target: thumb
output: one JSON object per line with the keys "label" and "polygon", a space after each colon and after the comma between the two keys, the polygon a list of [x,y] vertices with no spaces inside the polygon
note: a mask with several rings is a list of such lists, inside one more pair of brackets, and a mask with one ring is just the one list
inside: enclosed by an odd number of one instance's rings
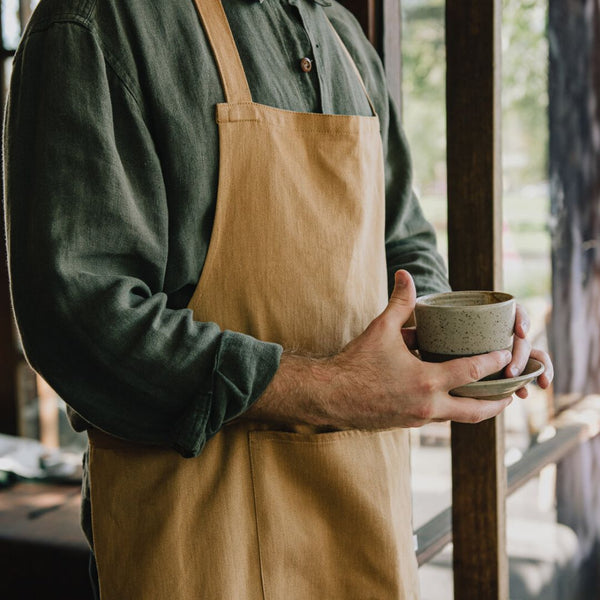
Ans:
{"label": "thumb", "polygon": [[411,317],[416,301],[416,289],[411,275],[405,270],[398,270],[395,274],[395,285],[387,306],[384,312],[400,321],[399,326],[401,326]]}

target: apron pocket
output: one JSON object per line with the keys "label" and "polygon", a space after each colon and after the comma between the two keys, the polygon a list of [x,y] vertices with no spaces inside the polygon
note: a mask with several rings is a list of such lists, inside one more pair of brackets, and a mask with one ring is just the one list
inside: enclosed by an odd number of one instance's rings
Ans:
{"label": "apron pocket", "polygon": [[319,434],[304,434],[268,431],[249,431],[250,455],[260,558],[265,600],[312,600],[319,598],[330,600],[395,600],[418,597],[417,569],[412,539],[408,433],[404,429],[369,432],[353,430]]}

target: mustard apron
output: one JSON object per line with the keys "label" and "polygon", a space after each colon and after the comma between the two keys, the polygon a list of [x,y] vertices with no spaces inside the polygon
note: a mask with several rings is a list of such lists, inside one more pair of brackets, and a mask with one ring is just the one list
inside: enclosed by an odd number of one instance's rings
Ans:
{"label": "mustard apron", "polygon": [[[418,598],[417,570],[412,538],[408,438],[405,430],[315,432],[304,429],[274,430],[267,425],[239,419],[223,428],[195,459],[184,459],[173,450],[130,444],[90,430],[90,470],[93,536],[102,600],[378,600]],[[378,117],[296,113],[253,103],[243,68],[220,0],[195,0],[221,75],[227,102],[216,106],[220,143],[220,167],[216,216],[205,266],[189,305],[196,318],[293,349],[320,354],[336,352],[361,332],[388,302],[384,239],[385,206],[382,150]]]}

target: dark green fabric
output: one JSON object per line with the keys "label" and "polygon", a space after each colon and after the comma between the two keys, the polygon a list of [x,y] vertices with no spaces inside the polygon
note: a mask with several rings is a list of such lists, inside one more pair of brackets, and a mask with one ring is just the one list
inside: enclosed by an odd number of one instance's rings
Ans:
{"label": "dark green fabric", "polygon": [[[218,143],[214,104],[224,100],[219,78],[192,0],[41,0],[15,57],[4,138],[6,216],[12,295],[24,349],[31,364],[86,421],[119,437],[173,447],[186,456],[198,455],[206,441],[228,421],[245,411],[260,395],[277,369],[282,348],[235,332],[221,331],[216,324],[195,322],[186,306],[200,275],[208,247],[215,208],[218,173]],[[420,293],[447,289],[444,267],[435,249],[435,238],[412,193],[409,156],[395,110],[390,106],[381,65],[353,17],[337,4],[307,0],[223,0],[255,101],[289,110],[369,115],[371,111],[358,80],[326,21],[327,15],[354,57],[379,115],[386,160],[387,210],[386,245],[390,276],[399,266],[411,270]],[[305,74],[298,64],[304,55],[313,58],[315,69]]]}

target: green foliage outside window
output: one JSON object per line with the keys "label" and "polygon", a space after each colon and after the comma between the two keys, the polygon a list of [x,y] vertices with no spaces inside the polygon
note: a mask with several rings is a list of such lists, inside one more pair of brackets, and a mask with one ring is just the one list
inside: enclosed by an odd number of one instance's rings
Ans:
{"label": "green foliage outside window", "polygon": [[[548,59],[547,24],[547,0],[503,0],[502,21],[502,133],[505,235],[505,287],[522,296],[547,295],[550,283],[550,250],[547,224],[549,208],[547,185],[548,127],[547,114],[548,96],[547,81]],[[446,192],[445,37],[444,20],[445,2],[441,0],[402,0],[403,14],[403,120],[413,157],[416,189],[422,198],[426,213],[438,230],[440,248],[444,253],[446,236]]]}

